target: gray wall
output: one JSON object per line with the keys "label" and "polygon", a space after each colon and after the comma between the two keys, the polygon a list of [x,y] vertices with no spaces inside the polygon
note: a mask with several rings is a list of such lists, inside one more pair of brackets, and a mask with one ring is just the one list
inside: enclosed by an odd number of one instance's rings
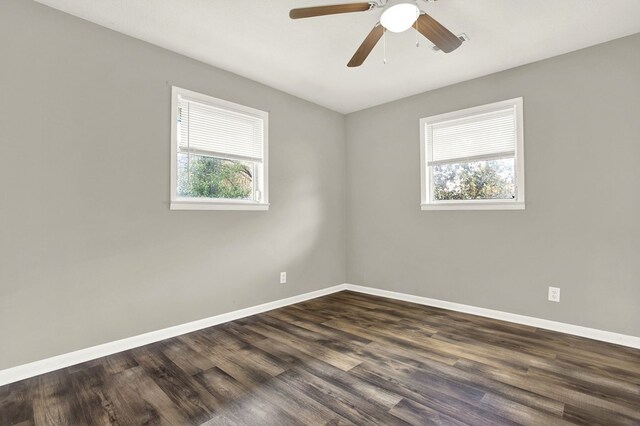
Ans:
{"label": "gray wall", "polygon": [[[587,49],[386,104],[347,116],[348,242],[348,282],[640,336],[640,85],[640,34]],[[520,96],[524,96],[526,183],[526,211],[420,211],[419,118]],[[561,287],[561,303],[546,302],[548,285]]]}
{"label": "gray wall", "polygon": [[[345,282],[345,199],[344,116],[256,83],[25,0],[1,0],[0,5],[0,173],[0,287],[0,369],[126,337],[338,284]],[[270,208],[269,212],[169,211],[170,88],[173,84],[270,112]],[[288,285],[279,285],[279,271],[288,271]]]}

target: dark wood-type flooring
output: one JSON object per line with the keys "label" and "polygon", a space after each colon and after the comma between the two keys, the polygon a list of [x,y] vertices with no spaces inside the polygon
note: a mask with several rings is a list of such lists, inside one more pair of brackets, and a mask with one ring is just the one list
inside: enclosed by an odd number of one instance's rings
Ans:
{"label": "dark wood-type flooring", "polygon": [[406,424],[488,425],[511,424],[544,425],[571,424],[640,425],[640,350],[619,346],[510,323],[351,292],[342,292],[152,344],[5,386],[0,388],[0,425],[168,424],[172,425],[225,424],[271,425]]}

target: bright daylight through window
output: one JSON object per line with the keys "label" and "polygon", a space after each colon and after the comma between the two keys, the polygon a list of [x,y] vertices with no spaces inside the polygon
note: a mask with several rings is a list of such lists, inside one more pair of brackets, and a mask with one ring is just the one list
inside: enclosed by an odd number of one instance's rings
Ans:
{"label": "bright daylight through window", "polygon": [[487,209],[524,209],[524,163],[523,138],[522,97],[482,106],[425,118],[420,121],[421,130],[422,210]]}
{"label": "bright daylight through window", "polygon": [[172,93],[172,164],[171,210],[195,209],[268,210],[267,157],[268,113],[262,111],[218,99],[205,95],[174,87]]}

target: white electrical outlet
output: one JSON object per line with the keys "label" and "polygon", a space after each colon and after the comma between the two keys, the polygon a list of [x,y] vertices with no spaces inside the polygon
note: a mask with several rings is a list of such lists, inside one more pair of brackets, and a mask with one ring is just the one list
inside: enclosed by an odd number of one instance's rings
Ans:
{"label": "white electrical outlet", "polygon": [[287,281],[286,272],[281,272],[280,275],[280,284],[285,284]]}
{"label": "white electrical outlet", "polygon": [[549,287],[548,292],[548,300],[551,301],[556,302],[560,302],[560,288],[554,287]]}

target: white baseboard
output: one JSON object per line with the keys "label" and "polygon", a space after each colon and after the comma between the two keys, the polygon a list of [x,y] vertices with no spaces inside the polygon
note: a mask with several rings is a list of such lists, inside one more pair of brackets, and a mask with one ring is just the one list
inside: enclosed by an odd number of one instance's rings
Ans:
{"label": "white baseboard", "polygon": [[0,371],[0,386],[4,385],[102,357],[177,336],[224,323],[304,301],[340,291],[345,289],[345,285],[341,284],[323,289],[231,312],[143,334],[91,347],[14,367]]}
{"label": "white baseboard", "polygon": [[342,289],[399,300],[471,314],[539,328],[550,330],[573,335],[640,349],[640,337],[632,336],[575,325],[516,314],[434,299],[357,285],[345,284]]}
{"label": "white baseboard", "polygon": [[341,291],[347,290],[461,312],[565,333],[640,349],[640,337],[626,335],[527,316],[434,299],[351,284],[341,284],[335,286],[219,315],[111,342],[10,368],[0,371],[0,386],[123,351],[242,318]]}

